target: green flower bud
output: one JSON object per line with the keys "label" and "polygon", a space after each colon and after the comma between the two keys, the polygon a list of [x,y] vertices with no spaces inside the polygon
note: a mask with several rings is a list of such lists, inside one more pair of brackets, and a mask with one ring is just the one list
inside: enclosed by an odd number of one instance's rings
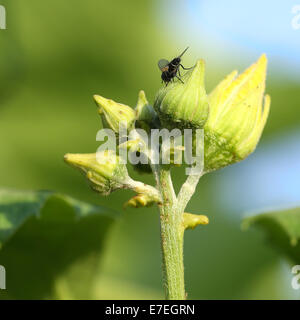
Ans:
{"label": "green flower bud", "polygon": [[96,191],[103,195],[107,195],[116,190],[124,187],[130,181],[130,177],[128,176],[127,167],[123,164],[119,163],[119,157],[115,155],[113,151],[106,150],[101,152],[90,154],[65,154],[64,160],[69,164],[77,168],[85,174],[90,183],[92,188]]}
{"label": "green flower bud", "polygon": [[124,206],[125,208],[128,207],[138,208],[143,207],[148,207],[157,202],[151,197],[146,194],[138,194],[125,203]]}
{"label": "green flower bud", "polygon": [[228,75],[213,91],[209,96],[210,112],[209,118],[204,127],[205,139],[204,149],[205,159],[205,171],[208,172],[234,163],[244,159],[253,152],[260,138],[268,116],[270,107],[270,98],[268,95],[264,96],[266,75],[267,59],[263,54],[258,61],[247,69],[247,70],[235,79],[237,72],[235,71]]}
{"label": "green flower bud", "polygon": [[160,124],[157,114],[149,103],[146,98],[145,93],[142,89],[139,93],[138,101],[135,109],[136,113],[136,128],[140,128],[145,130],[149,133],[150,129],[159,128],[159,124]]}
{"label": "green flower bud", "polygon": [[158,115],[163,126],[164,127],[170,129],[177,128],[181,129],[196,128],[202,128],[207,120],[209,113],[209,106],[204,84],[205,64],[203,60],[198,60],[194,68],[182,77],[183,83],[177,80],[160,89],[157,94],[155,99],[154,108]]}
{"label": "green flower bud", "polygon": [[199,225],[207,225],[209,222],[209,220],[207,216],[203,215],[199,215],[188,213],[184,213],[183,216],[183,221],[184,229],[193,229]]}
{"label": "green flower bud", "polygon": [[94,95],[94,99],[96,103],[99,107],[99,113],[101,116],[104,129],[105,128],[110,128],[117,133],[119,130],[119,126],[126,126],[129,131],[134,127],[135,117],[135,111],[130,107],[126,105],[118,103],[112,100],[103,97],[98,95]]}

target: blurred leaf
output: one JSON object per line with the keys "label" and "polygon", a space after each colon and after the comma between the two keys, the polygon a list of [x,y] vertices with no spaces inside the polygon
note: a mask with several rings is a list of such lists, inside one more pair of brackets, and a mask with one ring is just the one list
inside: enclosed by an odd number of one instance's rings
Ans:
{"label": "blurred leaf", "polygon": [[294,262],[299,263],[300,261],[300,245],[299,241],[300,237],[300,208],[296,208],[292,209],[287,209],[285,210],[259,214],[253,217],[245,218],[241,226],[246,229],[250,226],[254,225],[259,227],[263,229],[266,233],[270,242],[284,254],[290,259]]}
{"label": "blurred leaf", "polygon": [[[108,275],[101,272],[100,276],[95,278],[95,282],[93,287],[93,291],[92,298],[99,300],[160,300],[164,299],[163,289],[157,289],[150,286],[132,281],[127,280],[114,275]],[[59,300],[68,298],[69,299],[74,299],[74,291],[70,285],[70,281],[65,281],[65,278],[58,280],[56,284],[56,294],[55,298]]]}
{"label": "blurred leaf", "polygon": [[7,274],[7,290],[0,297],[19,299],[50,298],[55,296],[55,281],[71,269],[74,275],[73,265],[80,265],[85,268],[78,269],[72,290],[76,290],[72,297],[89,298],[92,291],[93,276],[98,270],[105,238],[108,230],[115,218],[115,213],[103,207],[92,205],[76,200],[64,195],[55,194],[47,191],[33,192],[27,192],[0,190],[0,264],[5,266]]}

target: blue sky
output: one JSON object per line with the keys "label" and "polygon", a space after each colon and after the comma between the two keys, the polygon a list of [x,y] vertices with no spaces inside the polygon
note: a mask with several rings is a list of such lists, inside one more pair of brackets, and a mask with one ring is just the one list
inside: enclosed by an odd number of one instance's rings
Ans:
{"label": "blue sky", "polygon": [[220,174],[216,188],[222,204],[239,214],[245,212],[272,207],[277,209],[283,207],[300,206],[300,135],[299,131],[294,131],[274,138],[272,143],[266,144],[260,144],[254,154],[240,163],[224,169]]}
{"label": "blue sky", "polygon": [[[283,1],[259,0],[244,1],[232,0],[173,0],[163,1],[163,8],[160,19],[169,33],[178,39],[180,47],[184,47],[188,44],[193,47],[201,48],[202,53],[208,56],[213,55],[217,56],[221,55],[226,58],[237,57],[241,60],[255,59],[263,52],[267,53],[271,67],[290,76],[295,79],[300,81],[300,29],[296,30],[292,28],[292,20],[297,15],[292,12],[293,7],[300,4],[300,0],[287,0]],[[173,19],[165,19],[166,15]]]}

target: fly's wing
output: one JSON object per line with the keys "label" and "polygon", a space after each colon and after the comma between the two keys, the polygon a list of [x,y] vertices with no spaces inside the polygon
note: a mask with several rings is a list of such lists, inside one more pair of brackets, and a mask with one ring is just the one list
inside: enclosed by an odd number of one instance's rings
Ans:
{"label": "fly's wing", "polygon": [[169,61],[165,59],[162,59],[158,61],[158,66],[161,71],[166,71],[168,67],[169,63]]}

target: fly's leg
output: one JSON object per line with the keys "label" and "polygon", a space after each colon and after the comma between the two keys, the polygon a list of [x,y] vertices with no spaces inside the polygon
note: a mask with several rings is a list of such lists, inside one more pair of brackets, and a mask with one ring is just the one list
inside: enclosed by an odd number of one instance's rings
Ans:
{"label": "fly's leg", "polygon": [[180,80],[182,84],[183,83],[184,85],[184,83],[181,78],[176,75],[176,78]]}
{"label": "fly's leg", "polygon": [[189,70],[194,68],[194,66],[189,68],[185,68],[182,64],[179,65],[185,70]]}
{"label": "fly's leg", "polygon": [[179,75],[179,77],[181,77],[180,68],[178,67],[177,71]]}

